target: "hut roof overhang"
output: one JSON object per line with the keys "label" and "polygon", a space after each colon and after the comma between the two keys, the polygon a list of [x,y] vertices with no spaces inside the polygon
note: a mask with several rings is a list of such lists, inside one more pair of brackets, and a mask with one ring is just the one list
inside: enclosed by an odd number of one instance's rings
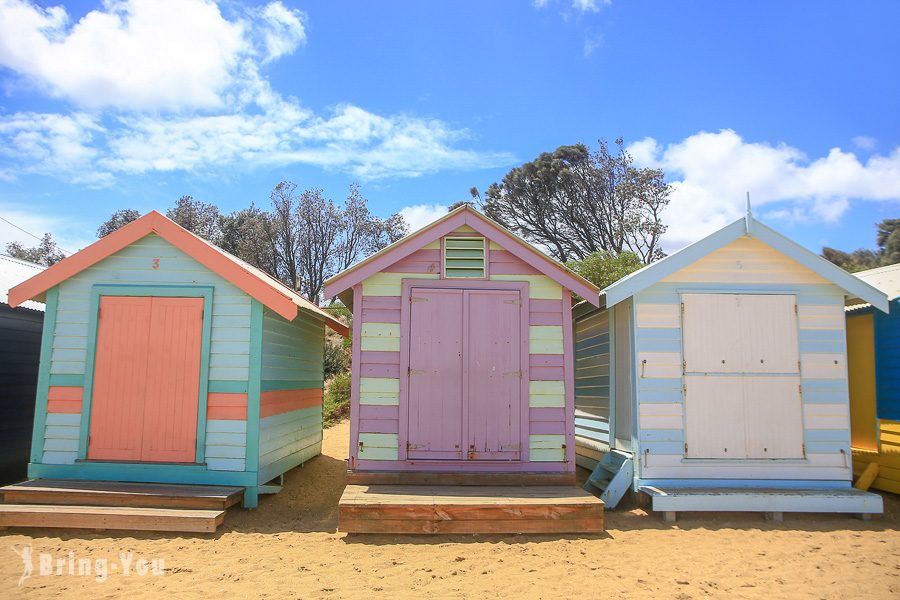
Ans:
{"label": "hut roof overhang", "polygon": [[9,290],[9,304],[14,307],[30,300],[43,301],[47,290],[99,262],[147,235],[156,234],[189,256],[287,320],[293,320],[300,311],[324,320],[331,329],[344,336],[348,335],[348,328],[334,317],[266,273],[217,247],[183,228],[157,211],[152,211],[115,231]]}
{"label": "hut roof overhang", "polygon": [[325,282],[325,297],[338,297],[349,306],[353,300],[346,292],[359,283],[428,244],[435,241],[465,225],[496,243],[546,276],[585,299],[592,304],[599,307],[599,288],[562,264],[543,253],[527,242],[470,206],[462,205],[428,225],[410,234],[331,278]]}
{"label": "hut roof overhang", "polygon": [[725,245],[742,237],[751,237],[757,239],[819,275],[845,291],[850,296],[870,304],[884,312],[888,312],[888,299],[885,293],[812,252],[753,218],[748,212],[746,216],[702,239],[615,282],[601,291],[601,297],[606,307],[611,307],[684,268]]}

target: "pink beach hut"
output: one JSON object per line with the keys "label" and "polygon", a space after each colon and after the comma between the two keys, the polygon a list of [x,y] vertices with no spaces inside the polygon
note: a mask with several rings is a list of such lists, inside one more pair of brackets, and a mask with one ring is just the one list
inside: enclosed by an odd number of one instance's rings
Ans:
{"label": "pink beach hut", "polygon": [[525,483],[570,484],[575,481],[574,397],[574,361],[571,314],[573,293],[598,304],[598,288],[469,206],[463,206],[326,281],[326,297],[339,296],[353,311],[353,370],[348,484],[434,484]]}

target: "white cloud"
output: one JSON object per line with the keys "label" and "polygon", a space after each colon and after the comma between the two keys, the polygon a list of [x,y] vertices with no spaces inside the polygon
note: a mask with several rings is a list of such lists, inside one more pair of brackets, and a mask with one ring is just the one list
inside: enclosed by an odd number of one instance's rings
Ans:
{"label": "white cloud", "polygon": [[862,150],[871,151],[875,150],[877,146],[877,141],[875,138],[868,136],[861,135],[853,138],[852,139],[853,144]]}
{"label": "white cloud", "polygon": [[807,222],[837,222],[848,208],[851,200],[900,201],[900,146],[888,155],[874,155],[864,162],[851,152],[834,147],[824,156],[812,160],[798,149],[783,143],[777,145],[747,142],[732,130],[723,130],[717,133],[700,132],[679,142],[663,146],[650,137],[635,143],[627,148],[639,165],[663,168],[674,188],[670,204],[663,217],[669,228],[665,241],[668,250],[673,250],[712,232],[741,216],[744,212],[746,192],[750,192],[755,213],[765,218]]}
{"label": "white cloud", "polygon": [[262,25],[261,27],[265,48],[264,62],[268,62],[293,52],[306,41],[306,34],[304,24],[304,16],[298,11],[286,8],[282,3],[276,1],[266,5],[260,13]]}
{"label": "white cloud", "polygon": [[117,174],[213,169],[234,165],[281,165],[300,163],[347,171],[362,179],[418,175],[439,170],[501,166],[514,161],[510,154],[478,152],[454,147],[470,135],[438,120],[405,115],[377,115],[356,106],[341,104],[325,115],[317,115],[273,90],[259,70],[268,63],[293,52],[306,41],[305,15],[276,1],[227,19],[212,0],[111,0],[72,25],[63,7],[41,8],[24,0],[0,0],[0,63],[53,96],[73,101],[80,109],[69,114],[21,112],[0,118],[0,178],[11,179],[18,173],[51,175],[74,182],[101,186],[112,182]]}
{"label": "white cloud", "polygon": [[115,0],[106,3],[103,9],[91,11],[71,27],[65,9],[60,6],[44,9],[24,0],[0,0],[0,63],[57,97],[68,99],[83,107],[93,108],[106,106],[145,109],[213,108],[221,105],[221,93],[234,82],[239,61],[254,50],[247,40],[246,22],[225,20],[215,3],[205,0]]}
{"label": "white cloud", "polygon": [[410,232],[416,231],[445,215],[448,211],[448,206],[440,204],[420,204],[402,208],[399,212],[410,226]]}

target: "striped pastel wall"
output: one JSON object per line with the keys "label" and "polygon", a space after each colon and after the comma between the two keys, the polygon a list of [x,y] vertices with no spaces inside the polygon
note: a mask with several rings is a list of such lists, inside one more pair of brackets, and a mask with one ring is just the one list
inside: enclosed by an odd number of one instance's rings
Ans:
{"label": "striped pastel wall", "polygon": [[[427,280],[440,278],[440,241],[434,241],[361,283],[362,294],[359,323],[353,323],[359,333],[359,391],[358,440],[363,446],[354,443],[350,453],[360,460],[396,461],[399,456],[400,323],[402,280],[416,278]],[[566,460],[565,376],[563,318],[563,302],[570,302],[570,296],[561,286],[492,241],[489,247],[489,279],[495,281],[529,281],[529,320],[530,375],[529,390],[529,457],[531,462],[561,462]],[[472,228],[463,228],[450,234],[473,233]]]}
{"label": "striped pastel wall", "polygon": [[[716,251],[638,294],[634,306],[638,398],[640,476],[646,478],[840,479],[850,479],[850,434],[843,291],[818,275],[755,239],[742,238]],[[689,291],[730,293],[757,292],[797,294],[805,458],[801,461],[685,461],[683,456],[684,436],[684,407],[682,367],[681,294]]]}
{"label": "striped pastel wall", "polygon": [[266,308],[263,317],[259,447],[259,483],[264,483],[321,453],[322,428],[324,322],[302,314],[290,322]]}
{"label": "striped pastel wall", "polygon": [[[149,235],[61,283],[59,287],[59,297],[51,358],[47,421],[45,426],[44,451],[41,462],[47,464],[73,464],[77,458],[80,434],[81,404],[73,399],[84,384],[91,292],[94,284],[187,284],[210,285],[214,287],[209,379],[211,395],[219,389],[231,390],[242,387],[245,395],[249,369],[250,322],[250,297],[158,236]],[[219,450],[221,440],[237,441],[234,422],[219,422],[215,411],[208,417],[207,458],[208,467],[213,470],[243,470],[242,465],[232,449]]]}

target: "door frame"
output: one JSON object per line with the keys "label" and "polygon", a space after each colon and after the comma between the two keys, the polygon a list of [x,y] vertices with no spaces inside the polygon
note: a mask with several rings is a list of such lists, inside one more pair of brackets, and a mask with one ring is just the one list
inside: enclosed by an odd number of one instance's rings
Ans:
{"label": "door frame", "polygon": [[195,461],[199,464],[205,462],[205,447],[208,380],[214,285],[193,285],[117,284],[94,284],[91,291],[82,406],[79,447],[77,460],[82,461],[87,460],[93,386],[99,319],[100,298],[104,296],[204,298],[201,329],[201,344]]}
{"label": "door frame", "polygon": [[465,465],[480,464],[504,464],[525,463],[529,461],[529,384],[530,380],[529,299],[529,283],[525,281],[492,281],[480,279],[460,279],[438,280],[414,278],[402,278],[400,334],[400,376],[398,450],[398,459],[402,461],[419,461],[425,459],[409,459],[407,452],[409,397],[408,375],[409,363],[410,313],[410,296],[412,288],[432,288],[470,290],[487,290],[518,291],[520,295],[520,361],[522,374],[520,384],[520,436],[521,452],[518,460],[437,460],[441,464]]}

